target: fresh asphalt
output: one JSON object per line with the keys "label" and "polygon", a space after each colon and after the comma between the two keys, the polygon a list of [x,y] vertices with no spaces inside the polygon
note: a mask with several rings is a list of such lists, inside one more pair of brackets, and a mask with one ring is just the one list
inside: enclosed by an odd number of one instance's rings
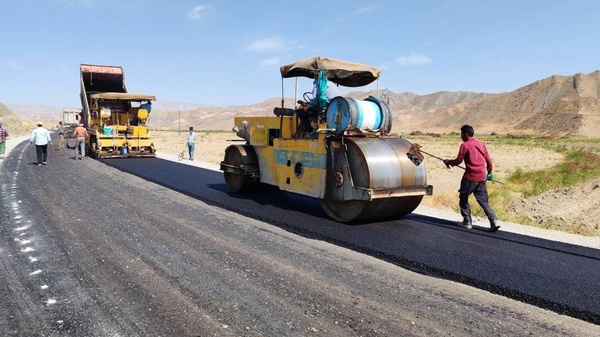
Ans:
{"label": "fresh asphalt", "polygon": [[600,287],[600,250],[508,232],[487,233],[483,227],[467,230],[456,226],[455,222],[445,219],[412,214],[402,219],[398,219],[358,224],[343,224],[330,220],[321,209],[317,200],[265,187],[251,194],[229,194],[221,172],[158,158],[122,159],[101,160],[105,164],[193,197],[208,203],[273,225],[306,237],[329,242],[388,261],[417,272],[456,281],[596,324],[600,324],[600,298],[597,294]]}

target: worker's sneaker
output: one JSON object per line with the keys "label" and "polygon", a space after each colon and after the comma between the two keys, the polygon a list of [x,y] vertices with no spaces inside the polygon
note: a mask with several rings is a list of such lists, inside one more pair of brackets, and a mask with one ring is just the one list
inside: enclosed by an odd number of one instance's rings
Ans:
{"label": "worker's sneaker", "polygon": [[489,220],[490,222],[490,232],[496,232],[500,227],[501,226],[497,225],[497,219],[494,218]]}
{"label": "worker's sneaker", "polygon": [[42,165],[47,165],[47,162],[42,162]]}

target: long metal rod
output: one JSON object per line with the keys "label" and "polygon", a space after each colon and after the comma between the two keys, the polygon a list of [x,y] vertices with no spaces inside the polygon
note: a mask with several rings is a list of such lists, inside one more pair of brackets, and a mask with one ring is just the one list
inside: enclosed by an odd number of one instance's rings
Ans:
{"label": "long metal rod", "polygon": [[[439,157],[422,150],[419,147],[418,151],[422,153],[426,154],[434,158],[442,161],[443,162],[445,160]],[[490,181],[498,183],[504,185],[504,183],[500,181],[493,179],[490,180]],[[459,165],[457,165],[455,166],[464,170],[466,170],[465,168]]]}

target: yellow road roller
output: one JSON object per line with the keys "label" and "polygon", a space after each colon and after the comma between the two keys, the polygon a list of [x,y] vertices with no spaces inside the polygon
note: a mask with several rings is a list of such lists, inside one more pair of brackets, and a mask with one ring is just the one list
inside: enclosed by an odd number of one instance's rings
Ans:
{"label": "yellow road roller", "polygon": [[[308,117],[316,133],[307,135],[298,117],[298,113],[311,97],[310,93],[305,93],[297,106],[288,109],[282,96],[282,106],[274,108],[272,116],[254,117],[235,117],[233,131],[246,142],[242,145],[231,145],[226,148],[224,158],[220,165],[228,189],[234,193],[251,193],[260,184],[272,185],[282,190],[319,199],[322,208],[329,217],[340,222],[361,222],[382,218],[397,218],[413,212],[422,200],[423,196],[432,194],[433,187],[427,184],[426,164],[422,161],[414,162],[407,155],[413,145],[406,139],[389,135],[392,125],[392,112],[386,103],[373,96],[366,97],[362,100],[339,96],[333,98]],[[313,57],[279,67],[282,79],[304,77],[313,79],[317,73],[339,86],[352,87],[366,86],[379,78],[380,70],[370,66],[323,57]]]}

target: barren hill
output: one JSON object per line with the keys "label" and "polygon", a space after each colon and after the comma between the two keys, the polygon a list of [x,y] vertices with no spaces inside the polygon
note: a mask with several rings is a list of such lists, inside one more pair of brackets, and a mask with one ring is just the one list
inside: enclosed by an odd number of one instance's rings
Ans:
{"label": "barren hill", "polygon": [[[239,106],[215,107],[207,106],[189,110],[177,110],[169,108],[165,109],[153,109],[151,116],[151,124],[153,128],[169,130],[187,129],[190,125],[199,130],[230,130],[233,126],[233,117],[248,116],[273,116],[273,108],[281,106],[281,98],[273,98],[253,105]],[[285,98],[285,107],[293,107],[294,103],[292,98]]]}
{"label": "barren hill", "polygon": [[[472,124],[478,132],[523,133],[550,135],[568,135],[595,138],[600,138],[600,70],[587,74],[578,74],[570,76],[556,75],[537,81],[511,92],[496,94],[465,92],[450,92],[444,91],[426,95],[386,92],[384,100],[388,102],[393,112],[393,132],[408,132],[416,130],[438,132],[457,131],[462,124]],[[200,130],[229,130],[233,125],[233,116],[272,116],[273,108],[281,106],[281,98],[273,98],[253,105],[217,107],[159,101],[155,104],[151,117],[151,128],[171,130],[186,129],[191,125]],[[58,121],[61,117],[62,109],[43,106],[28,106],[21,105],[12,107],[17,115],[27,120]],[[0,120],[15,121],[18,130],[22,122],[5,106],[0,104]],[[357,91],[344,94],[344,96],[359,99],[363,99],[370,95],[381,96],[382,92],[363,92]],[[294,98],[285,98],[285,107],[294,107]],[[25,130],[34,125],[29,122],[25,124]]]}
{"label": "barren hill", "polygon": [[515,132],[520,132],[551,135],[566,135],[596,138],[600,137],[600,71],[596,71],[589,74],[577,74],[573,76],[561,76],[555,75],[528,85],[514,91],[430,110],[420,116],[423,121],[419,126],[423,128],[430,127],[438,128],[449,127],[455,129],[463,124],[470,124],[480,131]]}
{"label": "barren hill", "polygon": [[[273,116],[273,109],[281,106],[281,98],[273,98],[253,105],[241,106],[217,107],[201,107],[196,109],[184,111],[174,111],[170,109],[158,109],[152,112],[152,124],[154,128],[162,129],[177,130],[180,124],[182,129],[192,126],[199,129],[208,130],[227,130],[233,127],[233,117],[252,116]],[[410,120],[412,124],[420,124],[412,122],[425,112],[438,108],[487,97],[492,97],[497,94],[462,92],[439,92],[422,96],[411,93],[393,93],[389,92],[385,100],[389,103],[394,115],[394,125],[405,126],[405,121]],[[367,92],[358,91],[346,93],[342,96],[358,99],[363,99],[369,96],[377,96],[378,92],[374,90]],[[284,106],[288,108],[294,108],[294,98],[286,98]],[[405,131],[409,129],[394,128],[398,131]]]}
{"label": "barren hill", "polygon": [[4,125],[10,136],[20,136],[28,134],[35,126],[30,122],[25,121],[11,110],[7,106],[0,102],[0,120]]}

